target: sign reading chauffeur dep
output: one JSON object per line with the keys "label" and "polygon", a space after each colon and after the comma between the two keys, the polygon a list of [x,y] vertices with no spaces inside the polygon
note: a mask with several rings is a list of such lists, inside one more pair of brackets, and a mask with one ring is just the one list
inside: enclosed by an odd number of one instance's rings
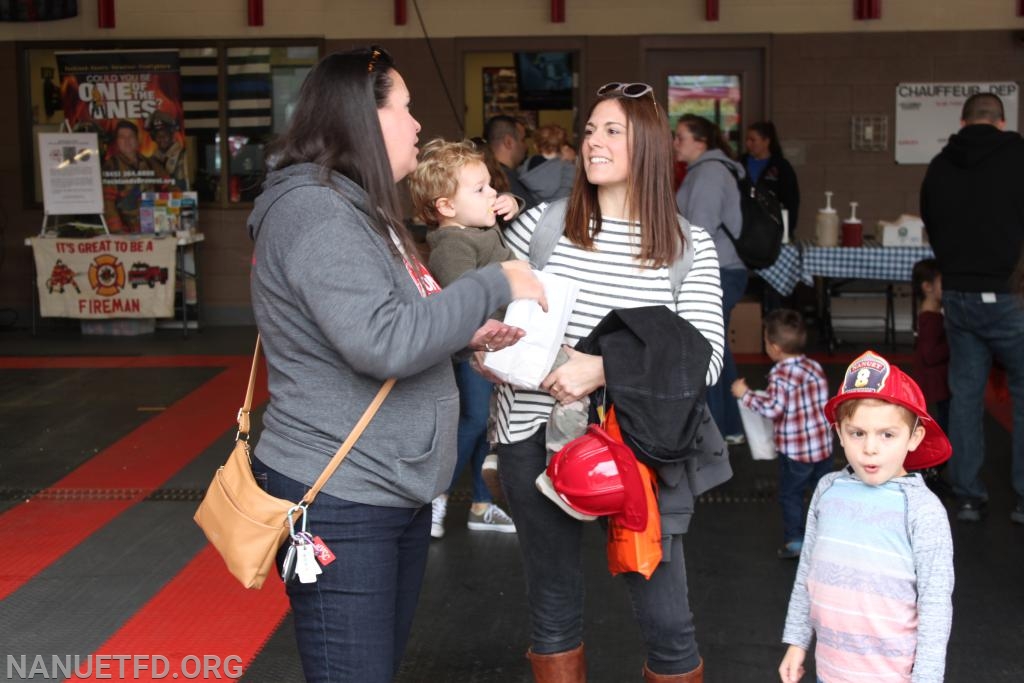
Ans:
{"label": "sign reading chauffeur dep", "polygon": [[956,82],[952,83],[900,83],[896,87],[895,161],[901,164],[927,164],[942,150],[951,135],[959,130],[961,113],[964,102],[973,94],[981,92],[990,92],[999,96],[1003,100],[1006,122],[1006,130],[1017,130],[1019,85],[1014,82]]}

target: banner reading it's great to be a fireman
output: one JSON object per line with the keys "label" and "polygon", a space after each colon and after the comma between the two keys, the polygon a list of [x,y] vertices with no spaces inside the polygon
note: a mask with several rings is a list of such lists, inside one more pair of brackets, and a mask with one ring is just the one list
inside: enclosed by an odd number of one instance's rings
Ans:
{"label": "banner reading it's great to be a fireman", "polygon": [[86,239],[36,238],[30,239],[36,266],[40,314],[44,317],[100,318],[135,318],[172,317],[174,310],[176,242],[170,238],[103,236]]}

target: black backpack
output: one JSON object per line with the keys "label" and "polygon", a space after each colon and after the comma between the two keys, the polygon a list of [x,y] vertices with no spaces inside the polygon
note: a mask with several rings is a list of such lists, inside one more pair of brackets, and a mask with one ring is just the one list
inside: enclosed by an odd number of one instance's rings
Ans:
{"label": "black backpack", "polygon": [[773,265],[780,253],[784,234],[781,205],[774,194],[760,190],[746,177],[740,178],[735,169],[729,164],[722,162],[736,181],[740,194],[742,221],[742,229],[739,237],[734,237],[723,224],[722,229],[732,242],[740,258],[749,269],[762,269]]}

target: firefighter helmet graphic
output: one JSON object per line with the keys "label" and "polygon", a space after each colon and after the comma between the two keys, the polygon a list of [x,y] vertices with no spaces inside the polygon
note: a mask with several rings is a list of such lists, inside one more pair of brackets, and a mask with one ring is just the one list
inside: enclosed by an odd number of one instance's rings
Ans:
{"label": "firefighter helmet graphic", "polygon": [[108,254],[102,254],[95,257],[89,267],[88,276],[90,284],[98,295],[105,296],[116,296],[125,285],[126,275],[124,266],[115,256]]}

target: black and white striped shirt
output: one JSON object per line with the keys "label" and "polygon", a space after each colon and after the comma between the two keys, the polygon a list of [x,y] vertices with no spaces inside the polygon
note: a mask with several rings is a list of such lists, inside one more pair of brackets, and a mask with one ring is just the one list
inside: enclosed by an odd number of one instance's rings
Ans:
{"label": "black and white striped shirt", "polygon": [[[601,231],[594,237],[594,250],[584,250],[561,237],[543,270],[575,281],[579,286],[579,293],[565,333],[565,343],[572,346],[587,335],[610,310],[662,304],[670,307],[699,330],[712,346],[712,357],[707,376],[708,385],[714,384],[720,374],[725,340],[722,309],[722,300],[717,253],[712,239],[703,228],[691,226],[691,234],[694,250],[694,262],[682,283],[674,303],[667,267],[655,269],[646,268],[633,257],[639,252],[639,227],[622,220],[604,218]],[[517,443],[527,438],[548,421],[555,399],[546,392],[519,389],[506,384],[497,388],[496,439],[501,443]],[[525,213],[507,228],[504,235],[507,243],[517,257],[527,259],[530,240],[546,203]]]}

